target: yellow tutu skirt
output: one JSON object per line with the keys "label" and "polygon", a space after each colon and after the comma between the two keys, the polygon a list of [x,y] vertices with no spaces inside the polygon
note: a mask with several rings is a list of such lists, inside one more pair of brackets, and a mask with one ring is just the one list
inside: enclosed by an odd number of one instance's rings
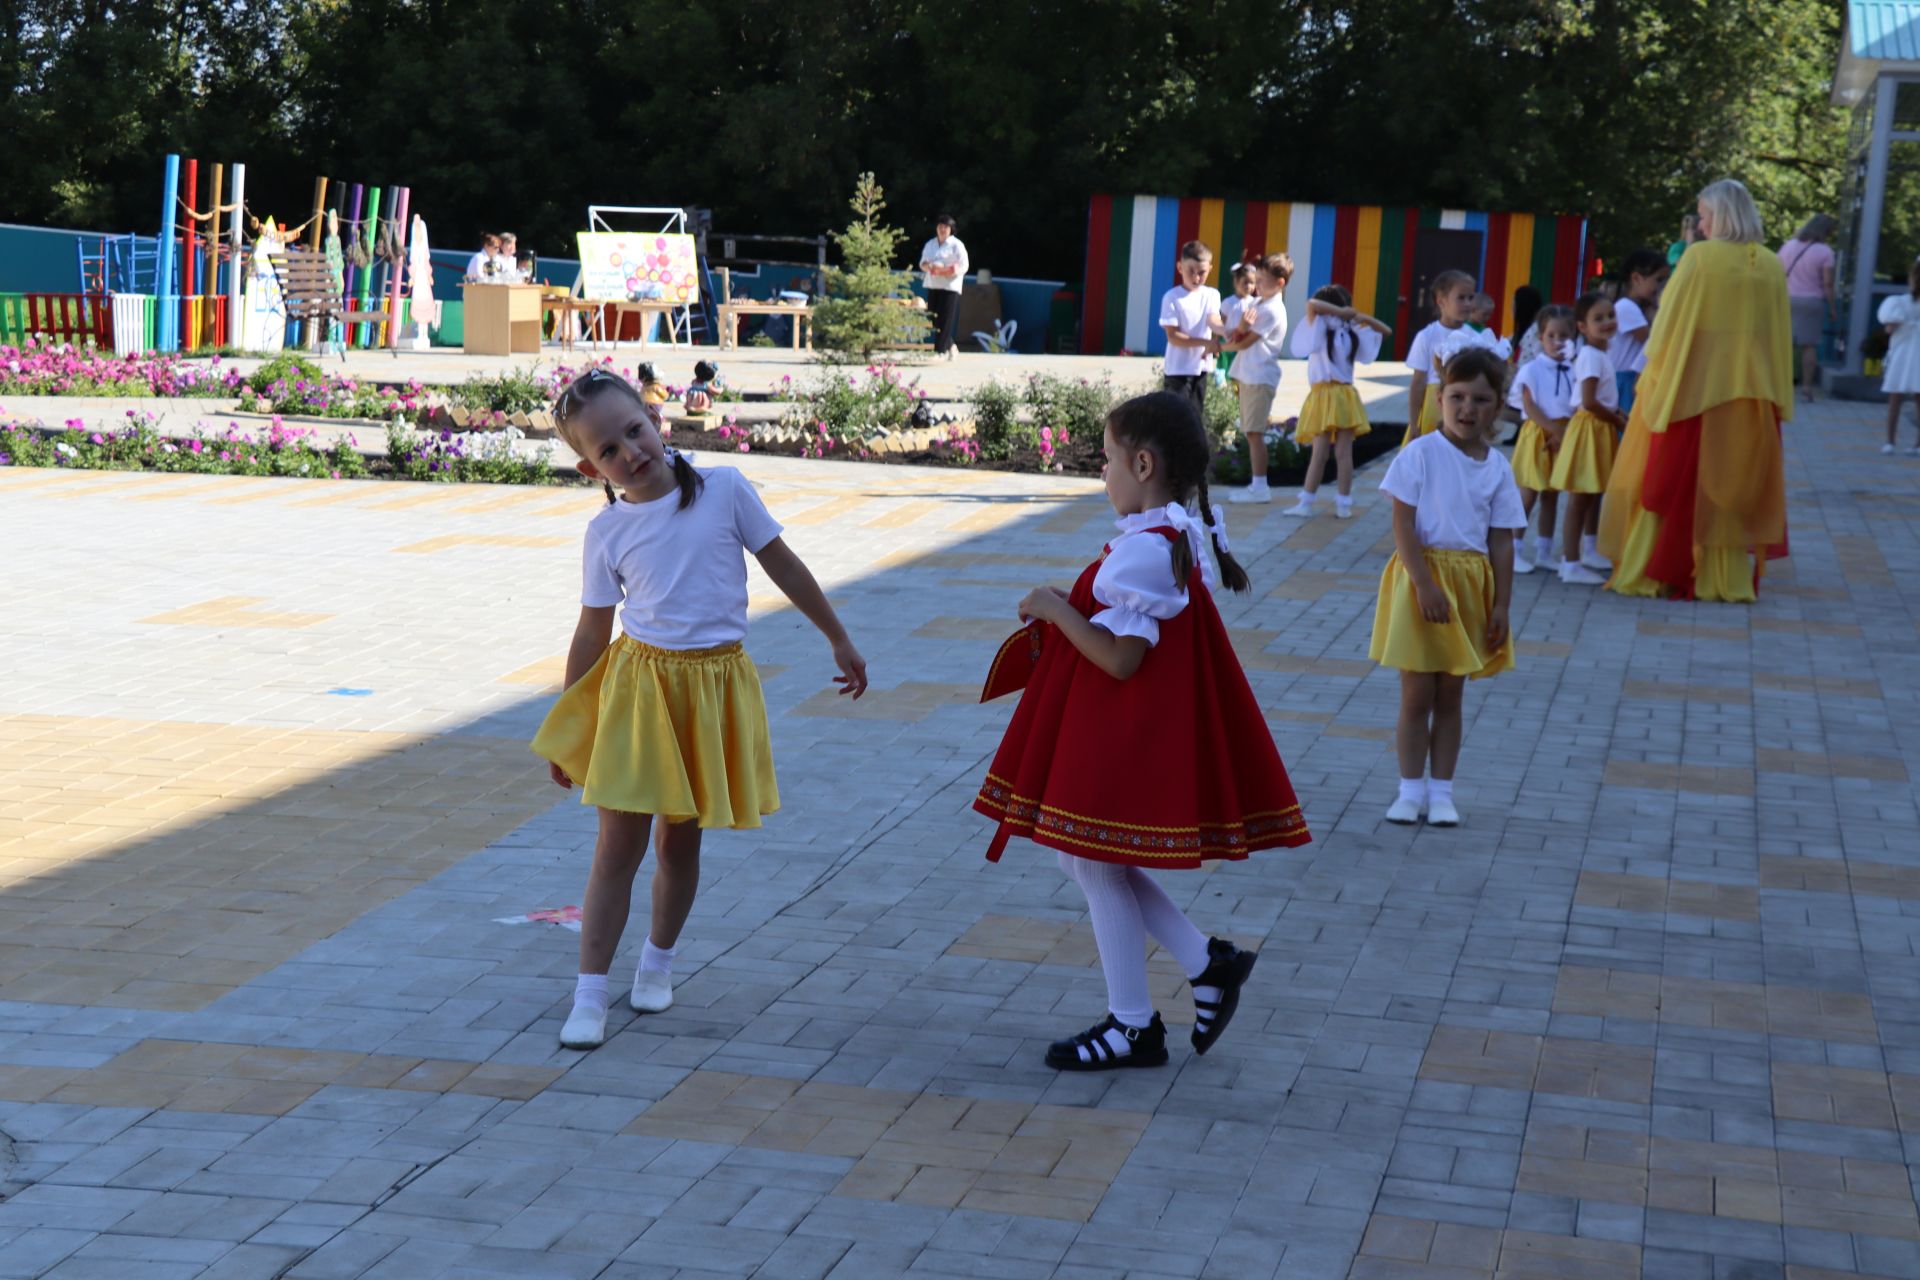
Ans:
{"label": "yellow tutu skirt", "polygon": [[1323,382],[1313,384],[1298,416],[1294,432],[1295,443],[1306,444],[1323,433],[1330,434],[1342,430],[1353,431],[1355,438],[1370,433],[1370,426],[1363,403],[1352,383]]}
{"label": "yellow tutu skirt", "polygon": [[1419,420],[1410,425],[1402,443],[1408,443],[1422,435],[1438,428],[1440,422],[1439,399],[1439,388],[1437,382],[1430,380],[1427,385]]}
{"label": "yellow tutu skirt", "polygon": [[1514,447],[1511,465],[1516,484],[1522,488],[1538,492],[1553,489],[1551,479],[1554,455],[1548,448],[1546,432],[1539,424],[1529,419],[1522,426]]}
{"label": "yellow tutu skirt", "polygon": [[1600,494],[1606,491],[1616,452],[1616,436],[1612,426],[1586,410],[1579,410],[1570,420],[1554,463],[1548,487],[1572,493]]}
{"label": "yellow tutu skirt", "polygon": [[532,751],[558,765],[580,786],[582,803],[620,811],[657,815],[671,822],[696,820],[701,828],[758,828],[763,816],[780,808],[762,689],[753,663],[739,643],[698,650],[669,650],[646,645],[622,634],[579,681],[563,692],[533,740]]}
{"label": "yellow tutu skirt", "polygon": [[1495,597],[1494,578],[1490,559],[1479,552],[1428,548],[1422,553],[1430,575],[1449,600],[1451,614],[1447,623],[1431,623],[1422,616],[1412,578],[1396,554],[1389,559],[1380,579],[1369,654],[1375,662],[1404,671],[1441,673],[1478,679],[1488,677],[1515,666],[1511,633],[1496,647],[1488,646],[1486,632]]}

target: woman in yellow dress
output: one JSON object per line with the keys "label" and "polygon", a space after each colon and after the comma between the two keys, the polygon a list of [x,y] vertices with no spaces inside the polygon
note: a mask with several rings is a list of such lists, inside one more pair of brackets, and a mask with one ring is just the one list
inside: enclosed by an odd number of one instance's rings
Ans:
{"label": "woman in yellow dress", "polygon": [[1786,283],[1778,257],[1763,246],[1760,220],[1749,192],[1740,182],[1728,178],[1704,188],[1698,200],[1700,239],[1682,257],[1664,294],[1646,346],[1647,362],[1610,481],[1600,529],[1601,550],[1616,566],[1607,587],[1620,594],[1752,603],[1766,561],[1788,554],[1780,425],[1792,414],[1792,348]]}

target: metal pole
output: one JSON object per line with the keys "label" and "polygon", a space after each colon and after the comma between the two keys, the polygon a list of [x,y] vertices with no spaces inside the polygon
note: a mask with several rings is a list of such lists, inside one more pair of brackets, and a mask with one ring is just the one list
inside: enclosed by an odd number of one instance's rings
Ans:
{"label": "metal pole", "polygon": [[1861,212],[1860,232],[1854,253],[1852,294],[1850,302],[1845,372],[1856,375],[1862,371],[1861,349],[1874,313],[1873,282],[1878,253],[1890,148],[1890,135],[1894,127],[1895,96],[1898,85],[1894,79],[1882,74],[1876,80],[1865,194]]}
{"label": "metal pole", "polygon": [[164,173],[162,219],[159,227],[156,268],[156,301],[157,319],[155,345],[160,352],[176,350],[177,299],[173,291],[175,209],[179,180],[180,156],[171,152],[166,158]]}
{"label": "metal pole", "polygon": [[245,344],[244,319],[242,297],[242,283],[246,270],[244,239],[244,212],[245,164],[237,163],[232,166],[232,201],[235,207],[230,228],[232,250],[228,289],[228,332],[230,345],[242,348]]}

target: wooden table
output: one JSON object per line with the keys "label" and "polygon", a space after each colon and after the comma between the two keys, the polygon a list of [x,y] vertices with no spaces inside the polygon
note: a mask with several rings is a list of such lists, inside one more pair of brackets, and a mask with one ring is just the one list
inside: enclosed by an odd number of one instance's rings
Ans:
{"label": "wooden table", "polygon": [[803,325],[806,331],[805,345],[807,350],[812,350],[812,309],[811,304],[728,300],[718,306],[718,321],[722,350],[731,350],[737,345],[738,318],[743,315],[785,316],[793,318],[792,347],[797,351],[801,349],[802,341],[801,334]]}
{"label": "wooden table", "polygon": [[464,349],[466,353],[489,355],[536,354],[540,353],[544,289],[538,284],[465,284],[463,288],[464,312]]}
{"label": "wooden table", "polygon": [[616,345],[619,340],[625,314],[636,314],[640,315],[639,340],[642,347],[648,346],[649,316],[655,314],[666,316],[669,345],[679,346],[679,336],[673,321],[674,314],[681,311],[686,304],[655,299],[634,300],[613,301],[606,304],[613,312],[612,338]]}
{"label": "wooden table", "polygon": [[597,350],[600,326],[599,321],[602,304],[596,301],[570,296],[564,293],[548,293],[542,300],[543,322],[547,314],[557,314],[553,335],[565,351],[571,351],[574,340],[575,316],[584,317],[580,325]]}

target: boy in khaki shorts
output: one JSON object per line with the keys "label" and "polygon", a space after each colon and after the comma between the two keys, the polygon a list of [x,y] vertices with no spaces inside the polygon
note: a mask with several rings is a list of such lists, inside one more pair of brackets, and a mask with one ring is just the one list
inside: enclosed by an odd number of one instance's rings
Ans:
{"label": "boy in khaki shorts", "polygon": [[1265,436],[1280,376],[1279,360],[1287,330],[1287,316],[1282,293],[1295,267],[1291,258],[1283,252],[1258,257],[1254,296],[1248,299],[1236,328],[1223,339],[1222,348],[1237,352],[1229,375],[1238,385],[1240,429],[1247,441],[1252,474],[1250,485],[1229,495],[1229,501],[1239,503],[1270,503],[1267,475],[1268,455]]}

